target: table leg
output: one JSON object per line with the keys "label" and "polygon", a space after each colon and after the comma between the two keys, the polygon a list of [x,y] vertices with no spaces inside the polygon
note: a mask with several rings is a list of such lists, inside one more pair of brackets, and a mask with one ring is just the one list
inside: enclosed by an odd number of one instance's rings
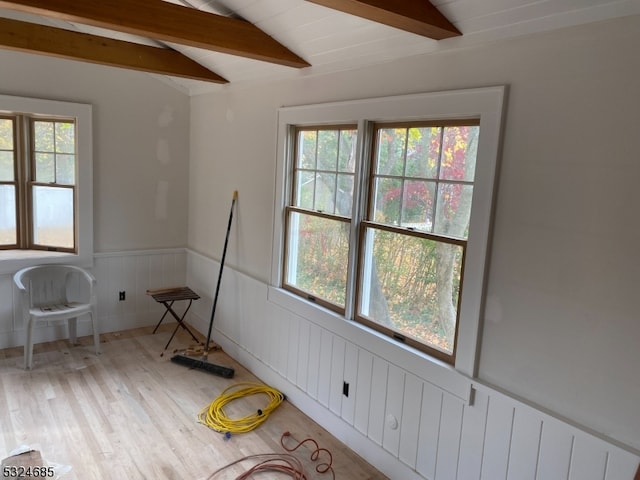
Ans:
{"label": "table leg", "polygon": [[177,332],[178,328],[182,326],[191,336],[195,340],[193,341],[199,342],[198,338],[194,335],[192,331],[183,323],[183,319],[184,319],[191,306],[192,300],[190,299],[187,307],[181,318],[176,314],[170,306],[167,306],[167,312],[169,313],[177,320],[178,324],[174,330],[168,342],[165,347],[165,351],[167,349],[174,337]]}
{"label": "table leg", "polygon": [[166,309],[163,315],[158,323],[152,333],[155,334],[157,330],[171,308],[172,304],[173,306],[174,301],[171,301],[168,306],[167,306],[166,302],[162,302]]}

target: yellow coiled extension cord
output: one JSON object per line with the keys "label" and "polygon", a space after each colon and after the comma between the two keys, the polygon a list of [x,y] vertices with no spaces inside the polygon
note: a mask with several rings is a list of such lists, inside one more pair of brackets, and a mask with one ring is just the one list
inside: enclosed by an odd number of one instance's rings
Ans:
{"label": "yellow coiled extension cord", "polygon": [[[256,428],[265,421],[272,411],[276,409],[285,399],[285,395],[273,388],[262,384],[250,383],[239,383],[229,387],[222,391],[220,395],[198,413],[198,422],[214,430],[228,435],[238,433],[245,433],[251,431]],[[224,407],[234,400],[257,394],[266,394],[269,398],[269,402],[265,407],[250,415],[236,419],[229,418],[224,411]]]}

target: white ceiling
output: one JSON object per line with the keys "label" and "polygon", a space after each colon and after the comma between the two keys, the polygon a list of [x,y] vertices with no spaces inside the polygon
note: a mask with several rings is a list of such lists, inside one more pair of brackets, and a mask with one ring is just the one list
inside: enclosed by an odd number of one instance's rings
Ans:
{"label": "white ceiling", "polygon": [[[501,39],[525,35],[640,13],[640,0],[432,0],[433,4],[462,32],[463,36],[436,41],[301,0],[164,0],[173,3],[223,15],[240,17],[254,24],[312,65],[302,70],[180,45],[170,46],[229,80],[229,86],[172,77],[164,79],[176,87],[190,94],[198,94],[259,81],[282,79],[340,71],[384,62],[397,58],[470,46]],[[0,17],[17,18],[85,32],[154,45],[152,41],[86,26],[32,17],[0,9]]]}

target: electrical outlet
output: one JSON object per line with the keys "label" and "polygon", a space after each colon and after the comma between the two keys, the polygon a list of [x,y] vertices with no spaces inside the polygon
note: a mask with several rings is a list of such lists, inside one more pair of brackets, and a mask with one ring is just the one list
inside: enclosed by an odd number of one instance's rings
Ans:
{"label": "electrical outlet", "polygon": [[119,294],[119,301],[125,301],[126,299],[126,292],[124,291],[120,291]]}

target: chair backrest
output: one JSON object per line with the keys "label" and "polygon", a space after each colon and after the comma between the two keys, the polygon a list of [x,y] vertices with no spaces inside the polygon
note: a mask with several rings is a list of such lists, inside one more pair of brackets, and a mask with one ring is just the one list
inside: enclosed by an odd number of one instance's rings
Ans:
{"label": "chair backrest", "polygon": [[23,269],[14,275],[14,280],[19,289],[25,289],[28,294],[28,306],[35,307],[72,302],[91,303],[93,299],[93,277],[83,269],[70,265],[40,265]]}

